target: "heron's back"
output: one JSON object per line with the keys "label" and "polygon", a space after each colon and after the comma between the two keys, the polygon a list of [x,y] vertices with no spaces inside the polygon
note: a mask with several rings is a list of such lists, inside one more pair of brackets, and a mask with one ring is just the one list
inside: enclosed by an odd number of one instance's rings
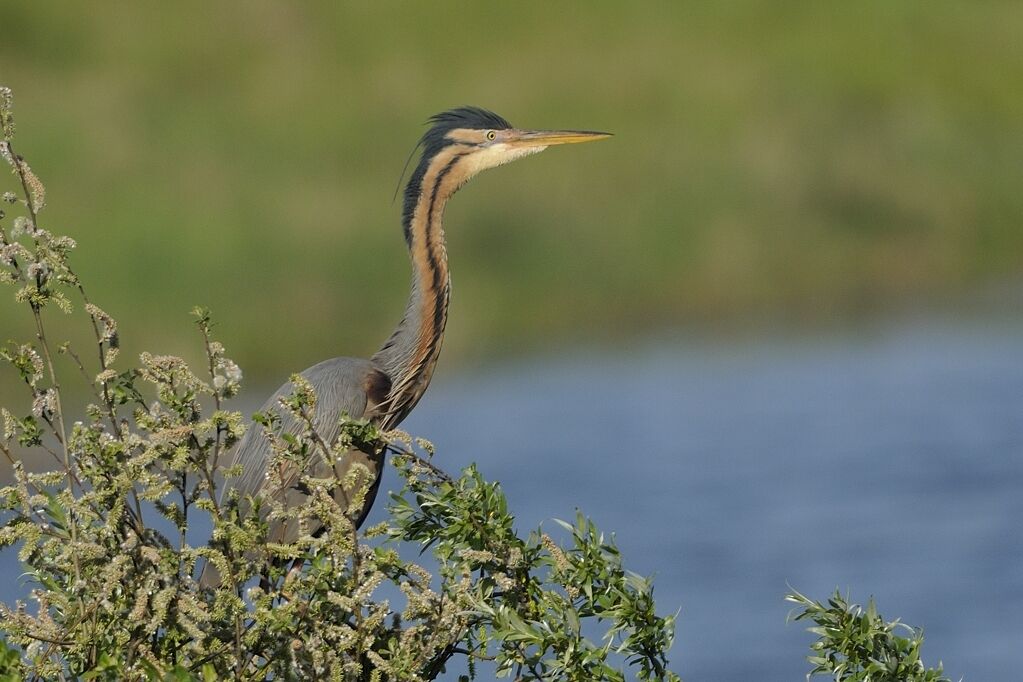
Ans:
{"label": "heron's back", "polygon": [[[324,361],[307,369],[300,374],[313,386],[317,396],[313,425],[320,437],[330,445],[337,438],[342,414],[354,419],[373,418],[375,407],[383,402],[390,388],[389,378],[369,360],[342,357]],[[222,504],[234,490],[240,495],[239,512],[244,515],[251,509],[247,499],[262,494],[267,480],[267,466],[271,456],[271,447],[261,426],[253,424],[230,454],[229,466],[241,465],[242,471],[238,477],[227,481],[221,493]],[[342,481],[354,464],[366,466],[370,480],[358,479],[352,491],[370,485],[361,509],[351,516],[358,527],[362,524],[375,498],[378,489],[384,454],[351,450],[335,462],[327,462],[317,453],[305,473],[317,478],[335,477]],[[277,389],[259,411],[280,414],[279,430],[283,433],[299,434],[304,428],[300,421],[280,406],[280,400],[292,394],[294,387],[290,380]],[[267,540],[277,543],[290,543],[298,539],[299,529],[295,522],[272,521]],[[274,491],[272,498],[291,510],[304,503],[307,496],[297,485]],[[216,585],[220,578],[208,563],[199,580],[206,585]],[[339,486],[332,493],[344,510],[349,506],[348,493]],[[269,507],[263,506],[261,513],[265,516]]]}

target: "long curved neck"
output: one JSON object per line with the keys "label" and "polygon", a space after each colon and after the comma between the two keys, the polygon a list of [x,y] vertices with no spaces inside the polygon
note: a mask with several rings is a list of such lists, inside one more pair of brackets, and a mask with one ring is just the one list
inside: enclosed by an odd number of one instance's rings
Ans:
{"label": "long curved neck", "polygon": [[410,294],[403,318],[382,348],[371,359],[391,379],[391,388],[384,404],[380,406],[384,428],[394,427],[412,410],[427,388],[438,358],[446,325],[450,288],[450,282],[442,219],[446,202],[462,183],[462,174],[456,171],[457,162],[464,153],[452,149],[440,151],[414,173],[406,190],[403,224],[413,270]]}

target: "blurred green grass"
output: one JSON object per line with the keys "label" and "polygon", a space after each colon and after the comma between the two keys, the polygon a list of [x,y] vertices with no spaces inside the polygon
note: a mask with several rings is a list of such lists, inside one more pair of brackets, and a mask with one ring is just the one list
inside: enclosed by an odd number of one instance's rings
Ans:
{"label": "blurred green grass", "polygon": [[[811,320],[881,309],[895,301],[935,298],[1023,273],[1023,46],[1023,4],[1009,2],[779,3],[749,1],[720,3],[273,3],[5,3],[0,6],[0,81],[15,89],[20,147],[50,190],[45,225],[79,239],[77,262],[95,300],[120,319],[129,352],[146,349],[197,356],[186,313],[196,302],[212,307],[229,351],[248,370],[271,379],[335,354],[371,354],[401,315],[409,274],[392,193],[403,163],[429,114],[462,103],[483,105],[524,126],[605,129],[617,136],[602,144],[556,150],[481,176],[450,205],[447,226],[454,284],[446,361],[465,361],[576,340],[628,338],[671,326],[779,316]],[[26,312],[0,301],[0,337],[26,335]]]}

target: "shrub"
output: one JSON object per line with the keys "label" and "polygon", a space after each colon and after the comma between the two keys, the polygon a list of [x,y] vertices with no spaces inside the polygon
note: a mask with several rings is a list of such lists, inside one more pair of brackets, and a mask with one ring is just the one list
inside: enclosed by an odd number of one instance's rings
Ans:
{"label": "shrub", "polygon": [[[795,620],[811,620],[816,624],[807,630],[819,637],[811,646],[812,654],[806,658],[814,666],[807,678],[817,675],[828,676],[837,682],[950,682],[942,673],[941,664],[935,669],[926,668],[920,657],[923,640],[922,631],[896,621],[885,622],[877,610],[872,598],[865,609],[851,602],[836,591],[825,605],[793,590],[786,596],[787,600],[797,605],[797,612],[791,617]],[[895,633],[901,629],[909,636],[900,636]]]}

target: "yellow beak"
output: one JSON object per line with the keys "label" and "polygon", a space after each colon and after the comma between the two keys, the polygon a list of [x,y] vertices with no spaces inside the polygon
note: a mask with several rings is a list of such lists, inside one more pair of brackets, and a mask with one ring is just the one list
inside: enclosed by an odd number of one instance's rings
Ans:
{"label": "yellow beak", "polygon": [[513,147],[544,147],[556,145],[588,142],[607,138],[613,135],[609,133],[592,131],[558,130],[513,130],[505,143]]}

